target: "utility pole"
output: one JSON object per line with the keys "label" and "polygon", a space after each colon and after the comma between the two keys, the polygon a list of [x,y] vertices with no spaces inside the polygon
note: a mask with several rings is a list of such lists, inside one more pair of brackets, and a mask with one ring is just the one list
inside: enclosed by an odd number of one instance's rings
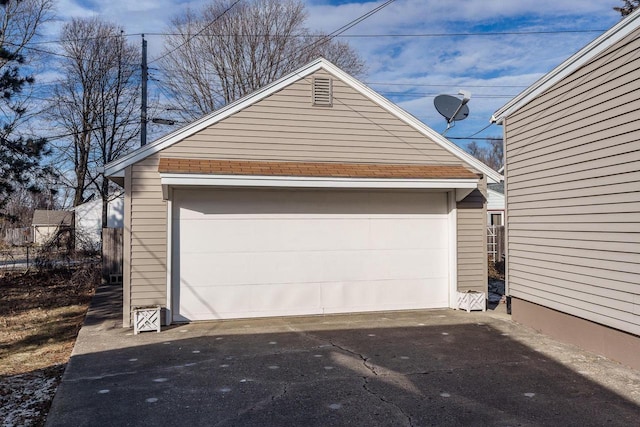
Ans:
{"label": "utility pole", "polygon": [[141,146],[146,145],[147,141],[147,84],[148,78],[147,55],[147,42],[144,37],[144,34],[142,34],[142,65],[141,100]]}

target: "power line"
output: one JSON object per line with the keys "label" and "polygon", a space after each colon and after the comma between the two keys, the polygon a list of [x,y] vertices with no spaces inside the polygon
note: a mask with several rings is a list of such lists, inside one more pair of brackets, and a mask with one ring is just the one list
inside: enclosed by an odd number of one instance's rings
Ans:
{"label": "power line", "polygon": [[240,2],[240,0],[237,0],[233,3],[219,15],[209,23],[193,35],[187,38],[184,42],[172,49],[166,52],[162,55],[148,62],[148,65],[158,61],[174,52],[187,44],[195,37],[201,34],[208,28],[229,12],[232,8]]}
{"label": "power line", "polygon": [[459,83],[445,84],[432,84],[402,83],[380,82],[362,82],[368,85],[391,86],[397,86],[420,87],[459,87],[457,86],[468,88],[526,88],[530,86],[524,85],[470,85],[458,82]]}
{"label": "power line", "polygon": [[[330,33],[319,38],[315,41],[300,49],[301,52],[306,52],[316,47],[317,46],[330,41],[336,37],[352,28],[375,14],[395,1],[396,0],[389,0],[371,10]],[[284,57],[275,64],[278,65],[286,60],[290,60],[295,55],[299,55],[299,53],[297,52],[287,57]]]}
{"label": "power line", "polygon": [[396,0],[388,0],[388,1],[375,8],[340,28],[331,33],[326,37],[333,38],[338,36],[342,34],[356,25],[362,22],[375,14],[389,5]]}
{"label": "power line", "polygon": [[[20,48],[29,50],[43,54],[60,57],[73,60],[75,61],[79,59],[84,62],[84,61],[98,63],[101,61],[99,60],[92,59],[81,57],[83,58],[78,58],[67,54],[39,48],[30,46],[31,45],[25,45]],[[7,45],[15,47],[20,47],[20,45],[7,41],[3,42]],[[122,66],[123,65],[129,66],[140,65],[136,63],[132,63],[122,62]],[[99,39],[97,37],[90,39]],[[118,37],[117,35],[113,37]]]}
{"label": "power line", "polygon": [[[79,135],[85,132],[93,132],[103,130],[112,127],[111,123],[110,125],[106,125],[93,128],[87,129],[81,131],[77,131],[64,134],[60,134],[51,136],[37,136],[44,138],[49,142],[51,141]],[[134,119],[136,120],[126,120],[116,123],[116,126],[129,125],[133,124],[137,125],[140,120]]]}
{"label": "power line", "polygon": [[[432,37],[458,37],[465,36],[469,37],[480,36],[526,35],[552,35],[569,34],[592,33],[603,33],[607,29],[584,29],[582,30],[547,30],[525,31],[485,32],[440,33],[391,34],[341,34],[334,37],[343,38],[410,38],[415,37],[419,38]],[[119,37],[121,35],[107,35],[101,36],[71,39],[60,39],[37,41],[30,42],[29,45],[41,45],[94,40]],[[201,34],[204,28],[200,32],[190,36],[190,38],[201,37],[227,37],[231,36],[242,37],[254,37],[261,36],[266,37],[267,35],[255,34],[225,34],[209,35]],[[268,35],[269,37],[276,38],[323,38],[323,35],[303,34],[297,35]],[[185,36],[185,33],[161,32],[145,32],[145,36]],[[121,37],[139,37],[144,33],[123,33]]]}
{"label": "power line", "polygon": [[541,30],[539,31],[516,31],[494,32],[474,32],[452,33],[429,33],[407,34],[375,34],[353,35],[342,35],[343,38],[378,38],[382,37],[395,38],[400,38],[415,37],[420,38],[443,37],[493,36],[516,35],[551,35],[577,33],[601,33],[607,30]]}
{"label": "power line", "polygon": [[490,123],[478,131],[474,133],[468,137],[464,138],[465,139],[470,139],[474,137],[480,133],[484,131],[493,125],[495,123]]}
{"label": "power line", "polygon": [[[290,61],[296,57],[320,44],[331,41],[335,37],[367,19],[395,1],[396,0],[389,0],[384,3],[376,7],[368,12],[353,20],[327,35],[323,36],[319,39],[286,56],[284,56],[277,61],[270,65],[275,68],[276,68],[285,61]],[[156,59],[156,61],[166,56],[176,50],[175,49]],[[186,43],[185,41],[182,46]]]}
{"label": "power line", "polygon": [[[528,35],[552,35],[590,33],[603,33],[607,29],[588,29],[584,30],[550,30],[528,31],[483,32],[440,33],[389,34],[341,34],[333,37],[346,38],[417,38],[440,37],[460,37],[465,36],[469,37],[480,36]],[[192,38],[199,37],[260,37],[281,38],[323,38],[323,35],[305,34],[282,35],[264,34],[220,34],[210,35],[199,34],[191,36]],[[150,36],[184,36],[184,33],[162,32],[151,32],[144,34]],[[129,34],[127,36],[131,36],[137,34]]]}
{"label": "power line", "polygon": [[[383,95],[406,97],[436,97],[442,93],[435,93],[413,92],[399,92],[379,91],[375,91]],[[513,98],[518,95],[508,94],[474,94],[473,97],[476,98],[488,99],[503,98]]]}
{"label": "power line", "polygon": [[447,137],[447,139],[456,140],[477,140],[490,141],[502,139],[501,137]]}
{"label": "power line", "polygon": [[138,37],[142,35],[142,33],[124,33],[119,34],[104,35],[88,37],[73,38],[63,39],[53,39],[38,41],[33,41],[28,44],[32,45],[60,44],[65,43],[74,43],[84,41],[88,41],[104,39],[120,37]]}

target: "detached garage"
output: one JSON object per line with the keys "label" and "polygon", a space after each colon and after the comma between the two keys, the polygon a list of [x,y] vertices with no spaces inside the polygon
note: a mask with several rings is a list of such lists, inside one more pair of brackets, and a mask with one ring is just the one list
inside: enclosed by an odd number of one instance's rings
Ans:
{"label": "detached garage", "polygon": [[[129,326],[132,307],[154,304],[164,307],[166,323],[255,317],[452,307],[458,290],[486,291],[486,181],[499,180],[499,175],[322,58],[270,86],[108,165],[105,172],[125,189],[124,325]],[[331,83],[331,105],[314,105],[313,88],[318,78]]]}

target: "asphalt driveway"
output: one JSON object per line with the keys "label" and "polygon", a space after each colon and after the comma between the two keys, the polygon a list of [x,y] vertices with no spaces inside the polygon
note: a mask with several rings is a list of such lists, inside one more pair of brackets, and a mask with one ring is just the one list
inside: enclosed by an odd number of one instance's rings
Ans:
{"label": "asphalt driveway", "polygon": [[116,312],[118,293],[103,287],[90,312],[60,386],[47,421],[47,426],[171,426],[314,426],[531,425],[637,425],[640,418],[640,373],[598,356],[558,342],[512,322],[507,315],[439,310],[296,318],[284,318],[198,323],[168,328],[159,333],[147,332],[134,336],[130,330],[120,328]]}

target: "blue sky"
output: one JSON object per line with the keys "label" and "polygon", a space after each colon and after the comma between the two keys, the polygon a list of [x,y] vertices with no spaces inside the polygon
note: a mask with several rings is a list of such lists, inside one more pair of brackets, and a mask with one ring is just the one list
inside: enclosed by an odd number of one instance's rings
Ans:
{"label": "blue sky", "polygon": [[[623,4],[616,0],[465,0],[454,2],[444,2],[440,0],[397,0],[378,13],[346,32],[344,37],[367,63],[367,74],[362,80],[371,87],[417,117],[438,132],[445,130],[446,123],[433,106],[433,97],[438,94],[456,94],[462,89],[471,92],[470,116],[448,132],[447,137],[468,137],[486,126],[492,113],[532,83],[620,20],[620,15],[611,8]],[[183,8],[201,6],[205,0],[178,1],[172,0],[113,0],[108,2],[88,0],[58,0],[58,21],[45,29],[44,38],[55,39],[61,22],[76,17],[96,15],[123,26],[128,34],[163,32],[169,19]],[[308,27],[329,33],[380,5],[385,1],[307,0]],[[148,39],[150,60],[158,56],[162,48],[162,37],[150,35]],[[495,125],[480,133],[476,137],[501,136],[502,129]],[[456,144],[465,145],[468,141],[455,139]],[[44,81],[56,73],[52,70],[49,77],[43,75]],[[137,43],[140,35],[131,37]]]}

